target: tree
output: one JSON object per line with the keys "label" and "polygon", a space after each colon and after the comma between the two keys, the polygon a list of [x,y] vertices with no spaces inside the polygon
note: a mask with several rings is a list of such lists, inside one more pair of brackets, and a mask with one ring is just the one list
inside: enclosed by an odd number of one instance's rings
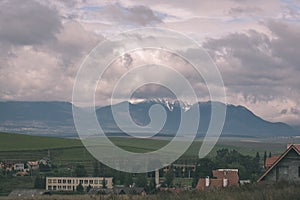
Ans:
{"label": "tree", "polygon": [[126,173],[124,177],[124,185],[128,187],[129,186],[133,184],[132,174],[128,173]]}
{"label": "tree", "polygon": [[105,177],[104,179],[103,177],[102,184],[102,188],[105,188],[103,189],[107,188],[106,183]]}
{"label": "tree", "polygon": [[[254,177],[258,176],[259,173],[260,174],[262,168],[260,162],[260,157],[259,152],[257,152],[255,157],[254,160],[254,164],[252,170],[251,168],[253,174],[251,176],[250,174],[250,176]],[[256,173],[256,175],[253,176],[254,173],[255,175]]]}
{"label": "tree", "polygon": [[87,194],[92,188],[91,185],[88,185],[88,186],[86,189]]}
{"label": "tree", "polygon": [[84,166],[82,165],[77,165],[75,171],[76,178],[77,177],[86,177],[87,176],[87,172]]}
{"label": "tree", "polygon": [[258,153],[257,151],[255,158],[256,162],[258,162],[259,164],[260,158],[259,151]]}
{"label": "tree", "polygon": [[255,175],[260,173],[261,168],[258,161],[259,155],[257,157],[253,157],[240,154],[240,153],[235,150],[222,149],[217,151],[217,155],[214,160],[216,165],[214,166],[217,168],[235,168],[239,169],[239,175],[240,179],[249,179]]}
{"label": "tree", "polygon": [[165,174],[165,184],[168,186],[166,187],[171,187],[174,179],[174,174],[172,169],[168,169],[170,170]]}
{"label": "tree", "polygon": [[80,182],[79,184],[76,188],[76,191],[82,193],[84,190],[84,188]]}
{"label": "tree", "polygon": [[94,166],[94,171],[93,175],[96,177],[99,176],[99,171],[100,173],[99,169],[99,165],[98,161],[95,161]]}
{"label": "tree", "polygon": [[39,171],[42,172],[46,172],[51,171],[51,167],[47,164],[40,163],[39,166]]}
{"label": "tree", "polygon": [[46,185],[46,181],[45,178],[42,177],[38,175],[35,177],[34,186],[34,188],[41,189],[45,189]]}
{"label": "tree", "polygon": [[264,166],[267,158],[267,152],[265,150],[264,155]]}
{"label": "tree", "polygon": [[207,158],[201,158],[203,159],[199,159],[196,165],[196,169],[193,178],[192,186],[195,188],[198,182],[199,178],[203,178],[208,177],[206,176],[212,177],[212,171],[215,165],[215,164],[211,159]]}
{"label": "tree", "polygon": [[215,165],[213,161],[211,159],[207,158],[201,158],[203,159],[199,159],[197,163],[196,170],[196,174],[198,177],[199,178],[204,178],[208,176],[212,177],[212,171]]}
{"label": "tree", "polygon": [[135,184],[136,182],[136,186],[146,188],[147,186],[147,178],[145,174],[138,174],[137,178]]}
{"label": "tree", "polygon": [[255,167],[254,171],[257,173],[259,173],[261,168],[260,163],[260,157],[259,152],[257,152],[255,157],[254,160],[255,164],[254,169]]}
{"label": "tree", "polygon": [[228,160],[229,154],[229,150],[224,148],[219,150],[218,149],[217,154],[214,160],[216,161],[216,166],[219,168],[228,168],[227,166],[229,163],[229,158]]}
{"label": "tree", "polygon": [[156,187],[155,178],[151,178],[149,185],[148,189],[147,187],[147,192],[149,193],[153,193],[156,189]]}

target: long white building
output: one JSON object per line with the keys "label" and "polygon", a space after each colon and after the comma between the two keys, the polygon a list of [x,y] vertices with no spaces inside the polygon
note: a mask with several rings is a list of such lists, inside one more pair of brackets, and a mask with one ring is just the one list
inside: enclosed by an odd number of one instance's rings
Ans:
{"label": "long white building", "polygon": [[102,188],[103,186],[103,180],[105,180],[105,184],[107,188],[113,188],[112,177],[46,177],[46,190],[51,191],[75,191],[77,186],[81,183],[81,185],[86,189],[89,185],[93,188]]}

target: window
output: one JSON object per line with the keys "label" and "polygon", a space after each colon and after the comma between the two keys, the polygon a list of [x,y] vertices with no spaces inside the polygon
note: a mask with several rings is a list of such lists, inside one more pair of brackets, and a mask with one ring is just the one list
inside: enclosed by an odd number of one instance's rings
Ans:
{"label": "window", "polygon": [[69,189],[67,190],[71,190],[72,189],[71,186],[66,187]]}
{"label": "window", "polygon": [[65,184],[66,183],[66,179],[63,179],[63,183]]}
{"label": "window", "polygon": [[93,180],[89,180],[89,184],[93,184]]}
{"label": "window", "polygon": [[59,184],[58,189],[59,190],[61,190],[61,186]]}
{"label": "window", "polygon": [[58,179],[58,183],[61,183],[62,182],[61,179]]}
{"label": "window", "polygon": [[66,186],[63,186],[63,190],[66,190]]}
{"label": "window", "polygon": [[68,184],[72,184],[72,180],[70,178],[68,181]]}
{"label": "window", "polygon": [[53,183],[56,184],[57,182],[57,180],[55,179],[53,179]]}
{"label": "window", "polygon": [[57,190],[57,187],[55,186],[53,186],[53,190]]}
{"label": "window", "polygon": [[283,167],[283,174],[287,175],[288,173],[288,169],[290,168],[286,167]]}
{"label": "window", "polygon": [[288,175],[289,167],[287,166],[280,166],[279,169],[279,174],[282,175]]}
{"label": "window", "polygon": [[80,183],[83,184],[83,180],[80,180]]}
{"label": "window", "polygon": [[52,184],[50,183],[52,183],[52,179],[48,179],[48,183]]}
{"label": "window", "polygon": [[88,180],[84,180],[84,184],[88,184]]}
{"label": "window", "polygon": [[98,184],[98,180],[95,180],[94,183],[97,184]]}

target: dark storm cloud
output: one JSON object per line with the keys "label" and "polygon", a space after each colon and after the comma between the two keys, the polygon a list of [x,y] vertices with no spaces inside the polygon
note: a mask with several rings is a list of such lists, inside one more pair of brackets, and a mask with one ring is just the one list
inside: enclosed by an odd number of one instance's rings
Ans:
{"label": "dark storm cloud", "polygon": [[281,110],[280,114],[284,115],[287,114],[288,110],[286,109],[282,109],[284,110]]}
{"label": "dark storm cloud", "polygon": [[162,22],[159,16],[156,15],[149,7],[140,5],[139,6],[127,7],[122,6],[124,5],[118,4],[112,4],[104,7],[103,9],[99,10],[99,13],[107,19],[107,20],[112,21],[116,21],[122,24],[127,25],[140,25],[144,26],[150,24],[155,24],[160,23]]}
{"label": "dark storm cloud", "polygon": [[132,64],[133,60],[130,54],[127,53],[123,55],[125,56],[122,57],[122,64],[127,68]]}
{"label": "dark storm cloud", "polygon": [[68,65],[73,68],[75,63],[82,59],[96,46],[98,42],[103,40],[103,36],[99,34],[97,36],[93,33],[87,31],[82,27],[80,23],[76,22],[68,22],[63,25],[63,27],[60,32],[56,35],[57,39],[48,43],[48,44],[44,46],[50,54],[58,54],[61,60],[64,65]]}
{"label": "dark storm cloud", "polygon": [[294,98],[299,91],[298,87],[300,84],[299,78],[300,73],[299,66],[300,60],[299,56],[300,46],[295,44],[300,44],[300,27],[293,24],[285,23],[269,22],[267,25],[272,33],[272,37],[262,33],[252,30],[245,33],[233,33],[219,39],[209,39],[205,42],[204,46],[210,53],[219,66],[224,78],[225,84],[231,91],[243,93],[247,99],[248,95],[257,100],[272,100],[277,97],[284,96]]}
{"label": "dark storm cloud", "polygon": [[48,7],[42,5],[32,0],[23,1],[21,0],[10,0],[6,1],[3,1],[0,6],[0,42],[5,44],[14,45],[31,45],[44,43],[50,40],[55,39],[55,34],[60,31],[61,25],[60,19],[56,11]]}
{"label": "dark storm cloud", "polygon": [[300,58],[299,54],[300,48],[300,26],[296,24],[290,23],[286,23],[280,22],[272,21],[268,23],[268,27],[277,38],[272,42],[271,47],[273,51],[274,56],[275,56],[282,59],[286,62],[291,66],[298,70],[300,70]]}

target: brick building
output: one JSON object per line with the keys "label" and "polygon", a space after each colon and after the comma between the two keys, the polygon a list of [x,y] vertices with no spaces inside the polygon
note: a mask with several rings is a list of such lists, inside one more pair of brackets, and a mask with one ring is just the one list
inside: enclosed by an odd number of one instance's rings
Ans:
{"label": "brick building", "polygon": [[216,169],[218,170],[213,170],[213,178],[208,177],[204,178],[200,178],[196,187],[198,189],[203,190],[219,188],[233,186],[238,186],[239,182],[238,169]]}

